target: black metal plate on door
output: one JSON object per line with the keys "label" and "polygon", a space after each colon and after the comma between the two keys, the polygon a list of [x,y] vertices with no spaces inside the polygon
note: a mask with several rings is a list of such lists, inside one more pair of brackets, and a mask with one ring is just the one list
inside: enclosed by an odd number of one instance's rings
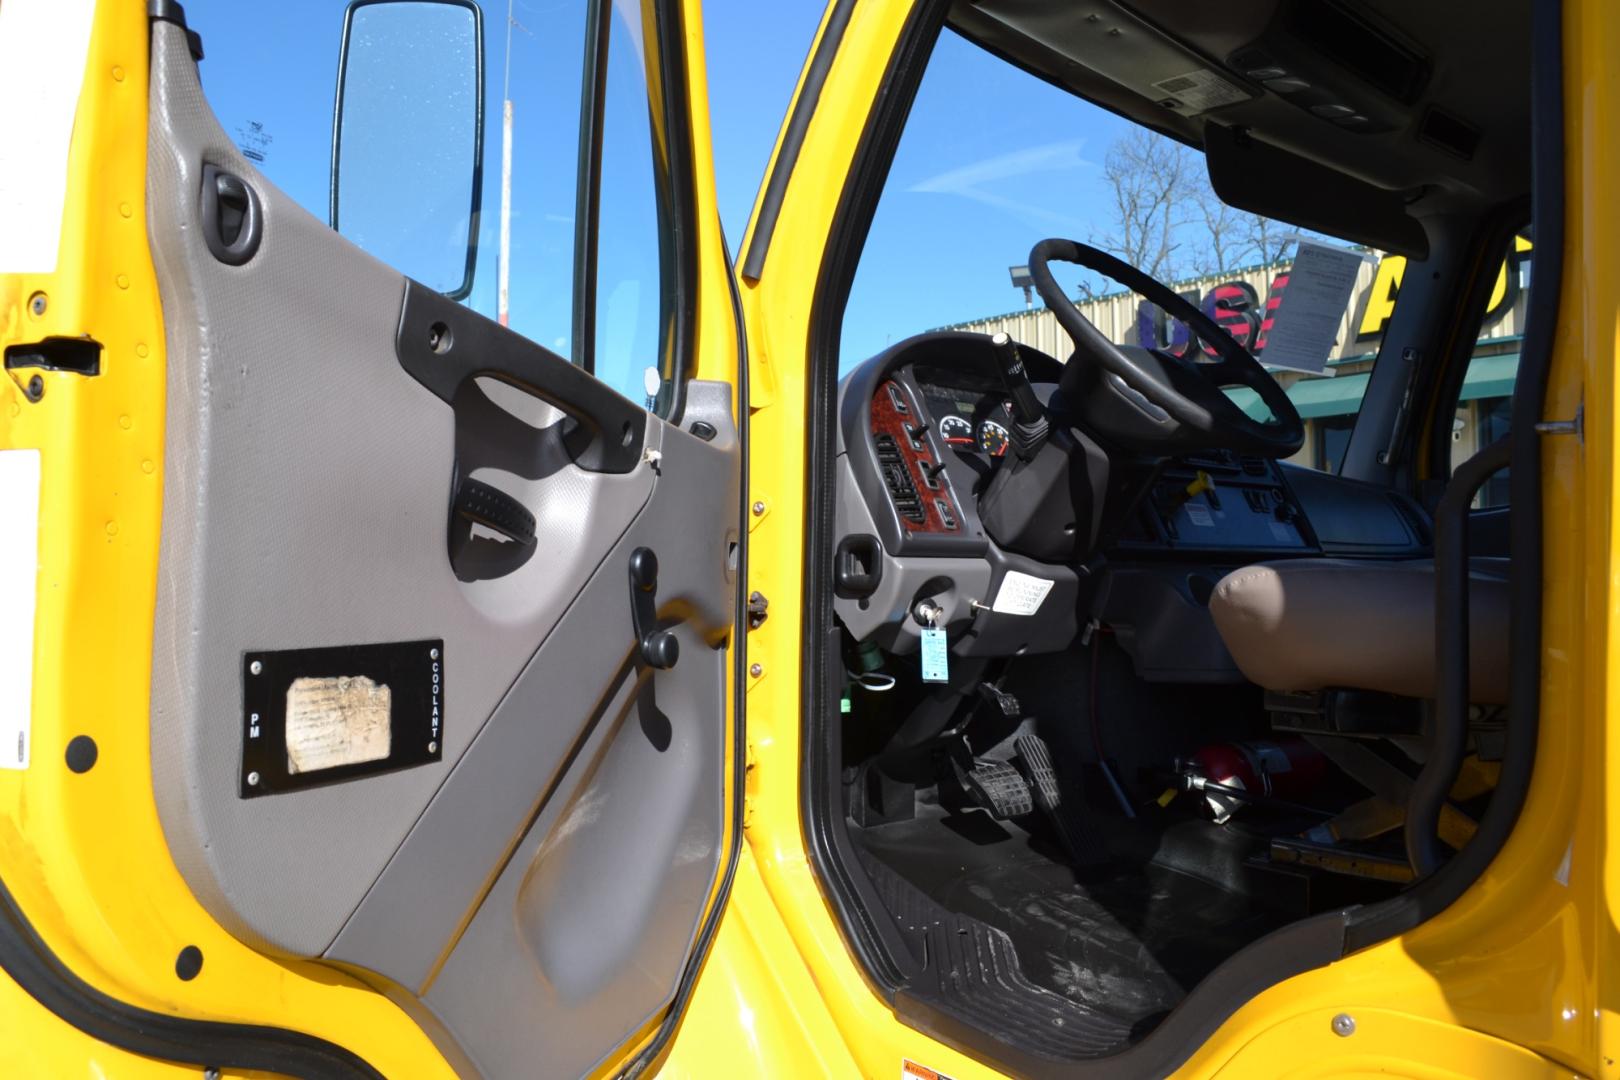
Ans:
{"label": "black metal plate on door", "polygon": [[[444,650],[442,639],[246,653],[242,661],[242,748],[239,789],[242,799],[280,793],[436,762],[443,756]],[[289,712],[294,730],[289,741]]]}

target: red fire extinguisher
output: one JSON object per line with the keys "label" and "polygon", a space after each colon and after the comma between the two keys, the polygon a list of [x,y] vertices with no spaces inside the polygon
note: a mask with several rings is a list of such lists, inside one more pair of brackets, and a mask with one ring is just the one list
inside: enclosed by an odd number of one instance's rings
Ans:
{"label": "red fire extinguisher", "polygon": [[1319,750],[1302,738],[1285,738],[1276,740],[1251,740],[1213,744],[1202,748],[1183,762],[1182,772],[1190,789],[1202,792],[1217,822],[1225,822],[1246,800],[1242,794],[1295,802],[1305,802],[1328,773],[1328,761]]}

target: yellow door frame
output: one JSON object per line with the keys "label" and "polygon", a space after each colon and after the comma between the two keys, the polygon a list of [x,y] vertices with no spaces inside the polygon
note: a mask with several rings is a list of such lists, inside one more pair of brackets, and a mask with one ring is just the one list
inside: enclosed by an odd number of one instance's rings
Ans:
{"label": "yellow door frame", "polygon": [[[1545,573],[1540,732],[1532,787],[1516,829],[1488,871],[1448,910],[1410,932],[1274,986],[1242,1005],[1185,1064],[1181,1074],[1194,1076],[1394,1070],[1413,1075],[1617,1075],[1614,1030],[1616,862],[1607,824],[1620,793],[1620,756],[1608,734],[1614,715],[1612,626],[1620,607],[1611,575],[1616,553],[1610,524],[1617,473],[1613,439],[1616,314],[1620,306],[1613,177],[1620,173],[1620,76],[1611,58],[1620,42],[1620,14],[1602,0],[1566,0],[1563,32],[1567,183],[1563,297],[1545,408],[1546,418],[1568,418],[1585,400],[1585,436],[1543,442]],[[820,995],[803,1027],[807,1044],[831,1022],[863,1075],[890,1075],[907,1057],[959,1078],[989,1074],[982,1064],[897,1021],[856,962],[811,864],[801,820],[802,598],[807,503],[810,343],[817,295],[844,190],[889,65],[920,3],[854,4],[803,135],[762,265],[745,266],[741,281],[753,379],[769,391],[751,397],[752,554],[749,586],[772,596],[772,620],[750,635],[748,847],[763,890],[739,893],[727,918],[754,927],[772,918],[757,908],[768,899],[794,945],[780,984],[701,985],[694,1011],[710,1006],[704,994],[762,1001],[790,999],[802,965]],[[1355,1036],[1336,1036],[1331,1021],[1342,1012],[1357,1018]],[[819,32],[826,37],[837,0]]]}

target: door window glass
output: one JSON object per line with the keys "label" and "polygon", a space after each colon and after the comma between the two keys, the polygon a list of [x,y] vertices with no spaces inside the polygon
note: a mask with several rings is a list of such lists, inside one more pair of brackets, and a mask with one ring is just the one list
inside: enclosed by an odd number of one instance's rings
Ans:
{"label": "door window glass", "polygon": [[[1299,239],[1347,249],[1354,245],[1227,206],[1214,193],[1199,152],[1140,126],[1011,64],[949,30],[932,54],[902,135],[854,279],[842,329],[840,367],[844,372],[902,338],[933,329],[1007,334],[1064,362],[1073,350],[1069,338],[1029,285],[1025,265],[1033,244],[1047,237],[1064,237],[1105,249],[1162,281],[1199,306],[1265,362],[1269,334],[1288,305],[1288,286]],[[1357,247],[1362,259],[1320,375],[1277,369],[1273,372],[1306,422],[1305,443],[1291,461],[1311,468],[1339,469],[1400,289],[1405,259]],[[1185,326],[1105,277],[1064,264],[1053,264],[1054,275],[1083,315],[1117,345],[1196,353]],[[1233,389],[1232,397],[1256,419],[1268,415],[1254,390]]]}
{"label": "door window glass", "polygon": [[[515,4],[509,22],[505,5],[485,5],[482,212],[476,235],[476,269],[465,304],[597,374],[629,399],[646,404],[647,368],[658,369],[667,388],[675,362],[672,303],[676,265],[670,256],[670,177],[664,119],[653,120],[649,104],[669,100],[666,93],[649,94],[648,76],[659,72],[653,0],[560,0],[544,4]],[[191,0],[187,21],[203,36],[208,55],[201,68],[205,90],[226,134],[271,182],[321,220],[328,220],[332,117],[343,9],[317,0],[294,0],[260,9],[248,20],[228,0]],[[580,169],[591,115],[591,27],[599,17],[608,36],[600,113],[601,153],[598,171]],[[579,258],[578,244],[593,235],[577,221],[583,185],[595,185],[598,209],[593,290],[582,288],[577,276],[592,263]],[[412,222],[412,228],[432,229],[434,222]],[[510,155],[502,148],[509,127]]]}
{"label": "door window glass", "polygon": [[667,202],[660,175],[667,176],[668,163],[659,159],[660,148],[649,108],[647,44],[654,32],[651,6],[628,0],[612,0],[599,203],[593,373],[626,396],[653,408],[669,368],[662,353],[673,344],[668,330],[672,312],[665,302],[663,265],[668,245]]}

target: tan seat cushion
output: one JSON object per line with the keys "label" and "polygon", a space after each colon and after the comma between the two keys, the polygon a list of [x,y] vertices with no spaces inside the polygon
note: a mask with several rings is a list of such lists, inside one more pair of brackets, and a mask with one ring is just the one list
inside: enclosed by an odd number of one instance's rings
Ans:
{"label": "tan seat cushion", "polygon": [[[1278,691],[1310,691],[1328,688],[1356,688],[1429,699],[1435,695],[1434,567],[1431,560],[1380,562],[1319,558],[1256,564],[1229,573],[1217,586],[1209,604],[1216,626],[1240,670],[1257,685]],[[1509,596],[1506,559],[1475,559],[1470,570],[1470,641],[1471,701],[1504,705],[1508,694],[1509,648]]]}

